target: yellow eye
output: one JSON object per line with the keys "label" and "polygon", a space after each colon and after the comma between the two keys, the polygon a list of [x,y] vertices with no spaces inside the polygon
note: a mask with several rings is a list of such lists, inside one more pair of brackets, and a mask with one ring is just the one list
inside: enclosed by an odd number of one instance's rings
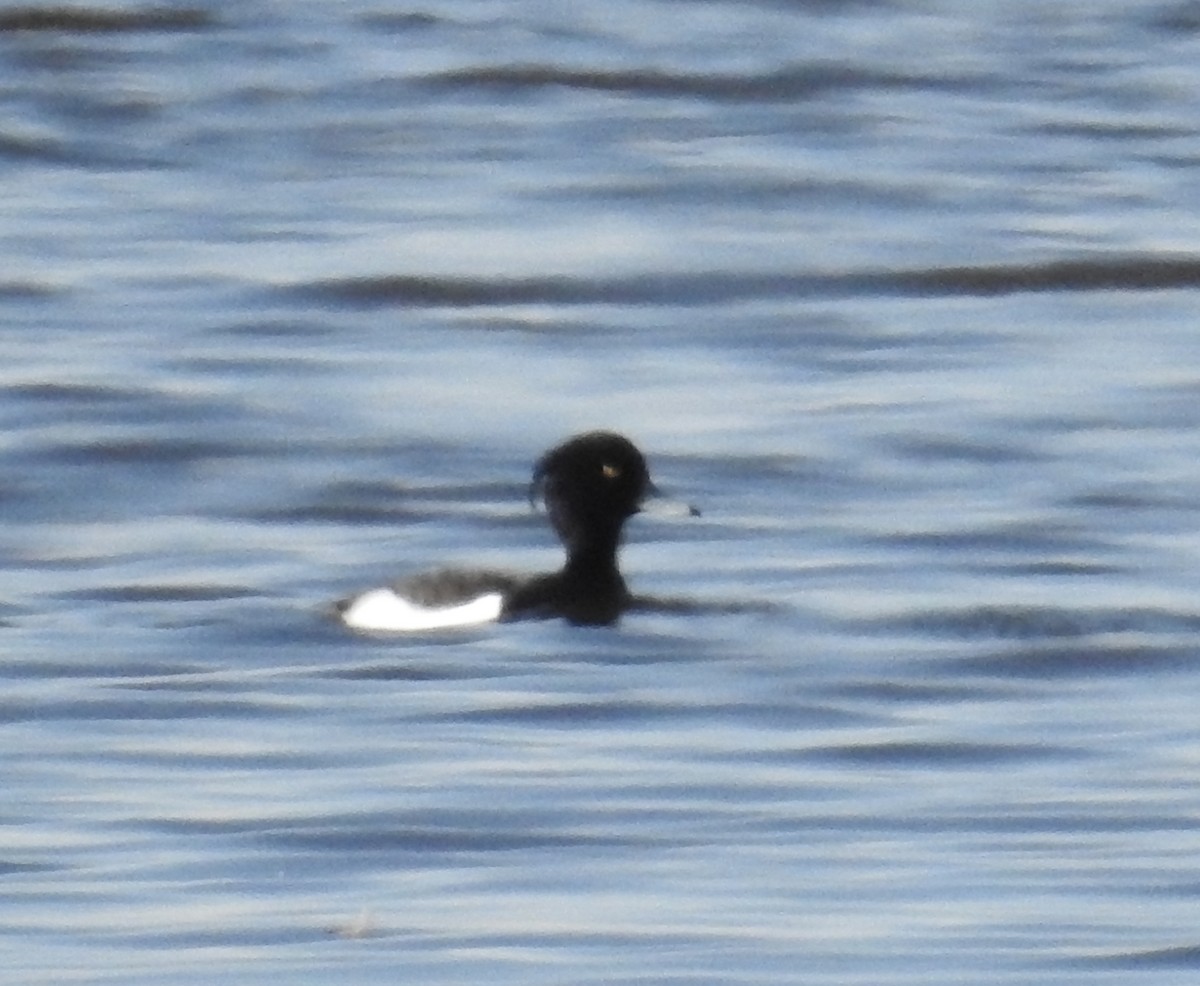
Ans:
{"label": "yellow eye", "polygon": [[621,471],[619,467],[607,463],[602,466],[602,473],[605,478],[611,480],[618,478],[621,474]]}

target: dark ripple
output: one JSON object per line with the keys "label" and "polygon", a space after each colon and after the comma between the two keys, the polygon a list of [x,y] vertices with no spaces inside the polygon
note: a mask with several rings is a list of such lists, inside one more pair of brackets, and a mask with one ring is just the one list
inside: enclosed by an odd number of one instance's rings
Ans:
{"label": "dark ripple", "polygon": [[1065,505],[1093,509],[1125,512],[1141,510],[1170,510],[1193,511],[1198,507],[1196,500],[1181,492],[1177,494],[1166,493],[1162,490],[1137,487],[1124,487],[1102,489],[1069,497],[1064,500]]}
{"label": "dark ripple", "polygon": [[484,305],[538,303],[583,303],[606,300],[653,301],[668,298],[662,286],[645,279],[634,279],[627,281],[597,282],[570,278],[550,278],[488,279],[393,275],[378,277],[357,277],[321,280],[291,286],[285,290],[305,298],[334,303],[368,306],[437,306],[468,307]]}
{"label": "dark ripple", "polygon": [[1000,572],[1010,575],[1057,576],[1070,577],[1111,575],[1126,571],[1125,566],[1068,559],[1060,559],[1019,564],[988,566],[989,570]]}
{"label": "dark ripple", "polygon": [[[329,671],[317,676],[340,680],[361,681],[405,681],[416,682],[439,681],[463,681],[506,676],[511,673],[508,669],[494,665],[490,667],[468,667],[436,664],[372,663]],[[459,641],[463,639],[463,634],[454,634],[453,639]],[[441,637],[449,639],[443,631]]]}
{"label": "dark ripple", "polygon": [[[34,137],[0,133],[0,157],[16,161],[53,162],[61,163],[70,161],[75,157],[60,140],[44,137]],[[0,297],[21,296],[10,293],[10,285],[0,285]]]}
{"label": "dark ripple", "polygon": [[965,638],[1022,639],[1082,637],[1096,634],[1126,632],[1177,632],[1192,633],[1200,629],[1200,615],[1155,609],[1097,610],[1075,610],[1052,607],[1024,606],[976,606],[963,608],[927,611],[879,622],[890,629],[908,630],[935,635]]}
{"label": "dark ripple", "polygon": [[[0,281],[0,299],[43,299],[65,293],[63,289],[44,284],[27,281]],[[0,136],[0,155],[9,154],[9,139],[4,137]]]}
{"label": "dark ripple", "polygon": [[29,6],[0,11],[0,32],[39,31],[82,33],[103,33],[137,31],[188,31],[214,27],[218,22],[211,12],[197,8],[174,8],[159,7],[136,10],[119,10],[110,8],[65,6]]}
{"label": "dark ripple", "polygon": [[1140,969],[1200,969],[1200,946],[1179,946],[1167,948],[1129,952],[1072,960],[1072,964],[1076,961],[1084,965],[1133,970]]}
{"label": "dark ripple", "polygon": [[[231,421],[239,409],[226,401],[174,394],[150,388],[71,383],[24,382],[7,389],[6,394],[24,403],[21,413],[27,416],[38,415],[55,422],[64,416],[86,423],[121,423],[144,427],[150,421],[157,426],[192,425],[212,429],[215,423]],[[140,452],[154,452],[157,445],[178,456],[186,447],[178,437],[160,442],[150,439],[134,439],[118,443],[63,443],[59,446],[47,446],[38,453],[53,458],[54,454],[79,455],[78,448],[113,452],[117,458],[135,457]],[[227,446],[208,442],[209,447],[219,451]]]}
{"label": "dark ripple", "polygon": [[462,307],[522,304],[711,304],[753,298],[823,298],[861,295],[940,296],[991,296],[1025,292],[1183,289],[1200,286],[1200,258],[1133,255],[1049,262],[1037,264],[804,274],[744,274],[725,271],[600,279],[560,277],[526,278],[465,278],[407,275],[324,279],[283,287],[285,293],[326,304],[363,306]]}
{"label": "dark ripple", "polygon": [[862,89],[881,90],[909,88],[951,88],[960,92],[970,80],[873,71],[845,64],[830,63],[797,66],[759,74],[722,75],[669,72],[651,69],[608,70],[571,68],[557,65],[531,64],[474,67],[426,76],[420,81],[440,87],[530,90],[557,88],[618,93],[633,95],[696,98],[724,102],[750,101],[764,103],[813,98],[830,92]]}
{"label": "dark ripple", "polygon": [[644,845],[650,838],[592,834],[570,827],[548,829],[541,816],[515,811],[480,809],[465,809],[323,815],[302,821],[267,818],[228,820],[177,818],[155,819],[148,824],[154,828],[184,835],[248,835],[279,848],[341,852],[345,851],[436,853],[477,853],[565,846]]}
{"label": "dark ripple", "polygon": [[974,557],[983,552],[1055,552],[1064,553],[1105,547],[1065,524],[1031,523],[1006,524],[985,528],[907,532],[884,535],[875,539],[882,543],[901,546],[924,547],[948,550],[959,556]]}
{"label": "dark ripple", "polygon": [[558,847],[642,845],[648,840],[550,831],[502,829],[480,830],[428,827],[385,826],[378,828],[353,828],[339,827],[304,829],[268,834],[265,839],[272,844],[297,849],[342,852],[350,851],[427,853],[481,853]]}
{"label": "dark ripple", "polygon": [[1022,292],[1047,291],[1143,290],[1200,286],[1200,258],[1133,255],[1057,261],[1039,264],[948,268],[863,275],[866,282],[877,281],[881,290],[886,290],[890,279],[899,292],[934,295],[995,295]]}
{"label": "dark ripple", "polygon": [[813,748],[802,752],[801,757],[825,759],[862,765],[912,767],[977,766],[1010,763],[1021,763],[1049,759],[1061,759],[1064,755],[1078,756],[1078,751],[1042,744],[917,741],[890,742]]}
{"label": "dark ripple", "polygon": [[1001,464],[1011,462],[1028,462],[1042,460],[1045,456],[1027,447],[1006,443],[1000,443],[940,436],[921,436],[889,442],[889,447],[908,457],[921,461],[947,461],[989,464]]}
{"label": "dark ripple", "polygon": [[1005,678],[1050,679],[1135,675],[1196,669],[1200,662],[1200,651],[1193,647],[1158,644],[1122,644],[1097,642],[1088,645],[1031,647],[988,655],[933,662],[936,666],[952,670]]}
{"label": "dark ripple", "polygon": [[15,385],[7,389],[10,395],[32,401],[52,403],[69,403],[82,405],[139,403],[146,400],[152,400],[155,396],[152,392],[104,385],[51,383],[29,383]]}
{"label": "dark ripple", "polygon": [[366,27],[393,33],[405,33],[416,30],[422,30],[448,23],[444,18],[427,12],[374,12],[362,16],[359,21]]}
{"label": "dark ripple", "polygon": [[1183,0],[1156,11],[1148,20],[1151,26],[1169,33],[1187,35],[1200,33],[1200,4],[1192,0]]}
{"label": "dark ripple", "polygon": [[633,596],[625,612],[683,616],[758,615],[778,614],[785,611],[785,607],[772,603],[755,600],[730,598],[720,599],[708,597],[698,598],[655,596],[640,593]]}
{"label": "dark ripple", "polygon": [[336,330],[329,325],[297,320],[283,320],[264,317],[260,319],[234,323],[209,330],[209,334],[220,337],[230,337],[238,339],[299,341],[322,340],[335,336]]}
{"label": "dark ripple", "polygon": [[573,202],[581,199],[620,200],[637,204],[701,204],[708,206],[722,202],[735,203],[742,202],[777,208],[788,205],[802,205],[813,200],[826,203],[839,199],[859,207],[874,202],[885,208],[894,208],[901,204],[916,207],[930,207],[937,202],[936,191],[915,186],[897,186],[845,178],[833,180],[753,178],[742,174],[738,182],[730,182],[727,176],[686,175],[674,176],[669,186],[652,177],[599,180],[582,187],[572,187],[567,190],[551,188],[539,190],[536,195],[560,199],[566,194]]}
{"label": "dark ripple", "polygon": [[992,701],[1012,699],[1013,688],[990,685],[952,685],[928,682],[905,683],[901,682],[859,682],[831,689],[830,693],[844,698],[865,699],[890,705],[894,703],[950,703]]}
{"label": "dark ripple", "polygon": [[271,716],[284,716],[296,713],[283,704],[270,705],[257,700],[239,700],[191,699],[165,700],[157,696],[148,699],[144,694],[132,697],[110,697],[95,699],[24,702],[16,700],[0,701],[0,723],[37,722],[71,722],[115,720],[130,721],[158,721],[214,718],[256,720]]}
{"label": "dark ripple", "polygon": [[331,504],[316,504],[309,506],[288,507],[251,512],[241,515],[244,519],[266,524],[333,524],[349,526],[398,525],[404,523],[428,520],[445,512],[430,509],[422,510],[402,506]]}
{"label": "dark ripple", "polygon": [[[1061,840],[1072,834],[1105,834],[1148,833],[1158,836],[1165,832],[1194,833],[1197,822],[1188,814],[1118,814],[1103,806],[1077,811],[1055,809],[1039,812],[1019,809],[1006,802],[985,813],[894,814],[880,817],[869,814],[816,813],[803,817],[770,820],[768,827],[776,833],[878,833],[894,839],[897,832],[914,831],[926,836],[949,834],[1015,836],[1047,835]],[[768,823],[748,822],[748,827],[764,828]]]}
{"label": "dark ripple", "polygon": [[562,702],[534,702],[497,707],[436,714],[424,718],[433,721],[512,723],[532,726],[571,727],[621,726],[632,723],[675,722],[686,719],[751,721],[779,728],[845,727],[880,724],[880,717],[822,705],[782,703],[745,703],[722,705],[613,699],[605,700]]}
{"label": "dark ripple", "polygon": [[157,464],[174,464],[194,462],[206,459],[245,454],[244,450],[226,443],[203,440],[164,438],[151,439],[60,444],[46,448],[44,456],[72,464],[90,464],[100,462],[111,462]]}
{"label": "dark ripple", "polygon": [[462,711],[429,716],[429,720],[444,720],[470,722],[516,723],[535,726],[588,725],[618,725],[678,716],[684,711],[678,705],[634,700],[591,701],[542,703],[537,702],[493,708]]}
{"label": "dark ripple", "polygon": [[55,872],[59,867],[48,864],[21,862],[6,860],[0,860],[0,876],[23,874]]}
{"label": "dark ripple", "polygon": [[161,679],[165,676],[187,676],[202,672],[204,668],[198,665],[170,664],[159,660],[151,661],[115,661],[98,658],[93,661],[70,662],[52,659],[44,660],[20,660],[6,659],[0,662],[0,677],[26,680],[40,678],[56,679],[75,678],[107,679],[114,678],[154,678]]}
{"label": "dark ripple", "polygon": [[1156,139],[1167,139],[1191,136],[1194,132],[1192,127],[1173,126],[1130,121],[1126,122],[1105,122],[1051,123],[1030,128],[1032,133],[1056,137],[1060,136],[1115,140],[1129,140],[1141,143]]}
{"label": "dark ripple", "polygon": [[59,593],[57,598],[81,599],[111,602],[203,602],[245,598],[260,595],[257,591],[244,586],[215,585],[211,584],[153,585],[130,584],[75,590]]}
{"label": "dark ripple", "polygon": [[831,458],[820,458],[810,455],[767,454],[763,455],[737,454],[724,454],[717,458],[663,455],[655,458],[668,463],[686,463],[700,476],[713,481],[746,481],[782,480],[789,484],[824,484],[857,482],[859,478],[847,475],[845,463]]}

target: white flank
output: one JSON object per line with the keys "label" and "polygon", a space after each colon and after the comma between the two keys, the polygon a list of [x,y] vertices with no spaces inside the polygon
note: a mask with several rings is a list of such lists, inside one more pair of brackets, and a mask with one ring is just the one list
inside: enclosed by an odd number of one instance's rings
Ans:
{"label": "white flank", "polygon": [[492,622],[498,619],[502,610],[503,598],[499,592],[488,593],[463,603],[444,607],[427,607],[411,602],[387,587],[368,591],[353,599],[340,616],[347,626],[362,630],[396,632],[440,629]]}

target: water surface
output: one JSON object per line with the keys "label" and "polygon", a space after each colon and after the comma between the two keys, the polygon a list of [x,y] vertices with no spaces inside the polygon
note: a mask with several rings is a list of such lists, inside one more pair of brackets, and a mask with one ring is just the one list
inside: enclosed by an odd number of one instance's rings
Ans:
{"label": "water surface", "polygon": [[[0,318],[2,696],[0,963],[13,983],[347,983],[996,984],[1193,983],[1200,961],[1197,537],[1200,447],[1198,7],[1193,3],[619,2],[589,11],[504,2],[13,5],[0,12]],[[556,546],[524,498],[530,463],[565,434],[598,426],[628,432],[646,451],[659,485],[704,507],[698,520],[635,519],[623,563],[638,591],[696,601],[695,612],[634,613],[612,630],[529,624],[394,640],[347,635],[324,616],[331,599],[391,577],[456,562],[534,570],[556,564]]]}

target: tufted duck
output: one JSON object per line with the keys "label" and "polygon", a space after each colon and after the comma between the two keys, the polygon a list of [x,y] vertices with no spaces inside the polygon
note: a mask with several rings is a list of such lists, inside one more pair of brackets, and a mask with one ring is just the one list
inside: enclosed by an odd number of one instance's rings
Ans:
{"label": "tufted duck", "polygon": [[643,500],[655,491],[643,456],[627,438],[611,432],[596,431],[572,437],[544,454],[534,468],[530,494],[531,505],[540,497],[568,558],[558,572],[526,578],[499,573],[442,571],[412,578],[390,587],[373,589],[336,604],[339,616],[347,626],[362,630],[395,632],[434,629],[494,621],[562,617],[574,624],[595,625],[612,624],[633,601],[616,563],[623,523],[642,509]]}

